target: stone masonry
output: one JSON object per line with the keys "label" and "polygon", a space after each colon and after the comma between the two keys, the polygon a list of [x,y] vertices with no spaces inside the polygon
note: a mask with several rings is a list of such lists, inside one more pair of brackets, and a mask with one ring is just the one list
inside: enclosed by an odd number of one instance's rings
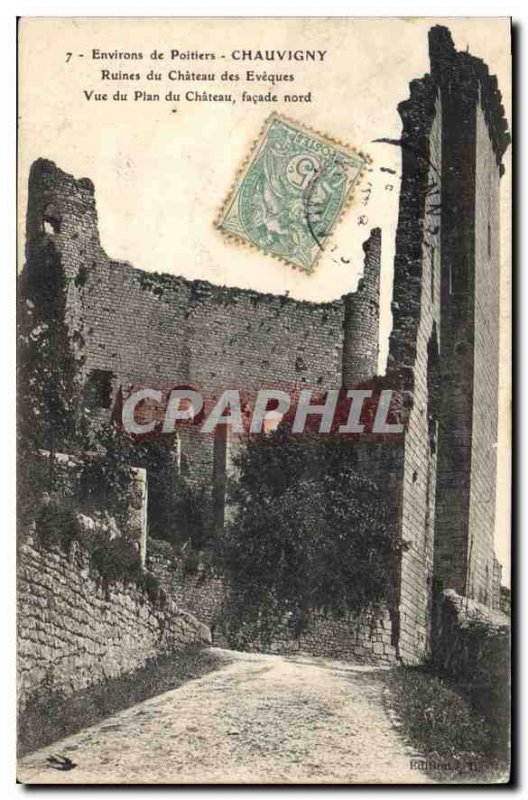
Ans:
{"label": "stone masonry", "polygon": [[[409,99],[400,104],[402,175],[394,270],[393,320],[385,385],[405,393],[408,424],[403,441],[386,450],[358,445],[357,462],[368,475],[387,480],[387,502],[405,548],[392,570],[389,608],[381,613],[395,656],[412,663],[421,661],[430,651],[433,584],[495,606],[498,571],[493,551],[495,497],[498,371],[499,229],[499,186],[502,156],[509,140],[497,82],[479,58],[455,51],[448,29],[436,25],[429,35],[431,73],[411,83]],[[65,318],[75,351],[82,352],[79,376],[85,388],[87,402],[101,419],[109,419],[120,387],[138,385],[191,385],[217,395],[226,388],[336,388],[360,383],[376,377],[379,339],[379,293],[381,230],[375,228],[365,246],[364,272],[356,292],[329,303],[319,304],[134,269],[130,264],[109,260],[100,244],[93,184],[87,179],[76,180],[42,158],[33,165],[29,180],[26,265],[21,288],[30,295],[46,252],[54,251],[66,285]],[[206,485],[214,484],[216,459],[213,440],[192,431],[182,432],[178,455],[191,479]]]}
{"label": "stone masonry", "polygon": [[[285,626],[283,631],[277,631],[269,648],[269,652],[310,655],[369,663],[392,664],[396,662],[396,651],[393,641],[390,616],[387,608],[379,607],[341,619],[330,619],[321,615],[313,618],[309,627],[299,638],[293,639]],[[230,589],[218,577],[211,577],[201,566],[194,572],[186,571],[183,563],[173,564],[159,555],[150,555],[149,568],[160,580],[161,584],[181,609],[193,609],[194,614],[210,628],[213,645],[223,647],[229,644],[223,628],[222,611]],[[257,640],[250,645],[253,650],[259,651],[263,648]]]}
{"label": "stone masonry", "polygon": [[133,673],[145,665],[147,661],[194,646],[203,646],[210,643],[210,629],[190,614],[182,610],[169,597],[163,607],[156,605],[142,589],[117,582],[106,588],[90,567],[89,557],[79,548],[73,548],[68,556],[58,548],[42,550],[30,534],[20,544],[18,559],[18,681],[19,713],[43,692],[67,697],[109,679]]}

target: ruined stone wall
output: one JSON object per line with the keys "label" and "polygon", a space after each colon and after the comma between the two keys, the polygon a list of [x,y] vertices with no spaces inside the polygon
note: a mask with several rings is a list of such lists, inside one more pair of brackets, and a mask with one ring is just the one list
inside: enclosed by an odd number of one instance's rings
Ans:
{"label": "ruined stone wall", "polygon": [[186,567],[183,561],[175,563],[160,555],[149,552],[148,561],[149,568],[158,579],[163,587],[179,607],[197,617],[208,626],[211,632],[213,646],[227,646],[227,641],[222,630],[222,610],[227,596],[228,588],[221,578],[210,576],[204,569],[203,565],[199,564],[192,570]]}
{"label": "ruined stone wall", "polygon": [[[96,288],[86,287],[85,316],[92,321],[93,330],[87,339],[87,370],[108,370],[114,372],[116,386],[138,383],[165,384],[189,384],[203,391],[206,397],[218,396],[225,387],[247,390],[278,386],[294,388],[302,385],[332,387],[340,386],[343,309],[340,302],[324,306],[218,287],[202,282],[191,283],[179,278],[154,278],[122,265],[105,264],[98,267]],[[185,461],[188,475],[206,483],[211,483],[213,471],[213,438],[193,430],[182,434],[182,457]],[[120,298],[115,304],[108,304],[108,298]]]}
{"label": "ruined stone wall", "polygon": [[401,469],[397,474],[400,482],[398,502],[394,506],[395,513],[399,513],[400,537],[404,547],[399,568],[397,611],[399,654],[407,662],[418,662],[424,658],[430,646],[430,612],[432,593],[436,467],[435,439],[436,435],[435,379],[440,313],[439,227],[435,212],[440,195],[442,109],[433,82],[427,77],[411,84],[411,98],[398,107],[403,120],[402,153],[402,187],[397,234],[393,302],[394,325],[390,340],[388,367],[407,396],[408,414]]}
{"label": "ruined stone wall", "polygon": [[[220,286],[137,270],[127,263],[109,260],[99,242],[93,184],[87,179],[76,180],[48,161],[39,160],[32,166],[29,188],[26,280],[35,283],[44,247],[52,247],[58,254],[67,284],[67,316],[73,346],[80,355],[83,381],[89,383],[95,377],[109,380],[110,400],[100,411],[101,418],[109,418],[118,386],[192,384],[211,398],[227,388],[255,390],[262,388],[338,388],[342,382],[343,344],[346,330],[347,379],[370,377],[376,370],[378,339],[380,247],[380,231],[375,232],[367,247],[364,285],[358,294],[324,304],[296,301],[291,298]],[[191,474],[207,483],[212,478],[212,438],[182,434],[181,448]]]}
{"label": "ruined stone wall", "polygon": [[511,661],[510,645],[511,631],[509,618],[498,610],[492,610],[486,605],[459,595],[453,590],[445,590],[436,597],[433,623],[435,632],[431,663],[433,668],[441,675],[454,682],[459,690],[464,693],[480,713],[495,722],[495,745],[501,744],[506,750],[509,746],[510,731],[511,681],[510,667]]}
{"label": "ruined stone wall", "polygon": [[345,297],[343,372],[343,385],[347,387],[368,380],[378,372],[379,336],[380,273],[381,265],[381,229],[375,228],[363,246],[365,253],[363,275],[359,282],[356,292]]}
{"label": "ruined stone wall", "polygon": [[57,548],[42,550],[30,536],[21,540],[18,558],[18,689],[20,713],[31,701],[56,694],[65,698],[112,678],[130,674],[144,666],[147,660],[182,650],[191,645],[201,646],[211,641],[208,628],[169,599],[163,607],[156,606],[144,591],[133,585],[124,586],[120,581],[105,588],[90,567],[87,555],[74,546],[68,556]]}
{"label": "ruined stone wall", "polygon": [[[38,270],[44,248],[54,252],[66,279],[66,318],[86,389],[85,401],[97,418],[109,420],[118,388],[142,384],[165,387],[176,384],[193,385],[210,397],[229,387],[253,390],[268,387],[295,389],[304,387],[328,389],[341,387],[343,359],[350,384],[373,375],[377,368],[379,317],[380,230],[374,231],[365,248],[364,276],[358,292],[330,303],[317,304],[249,291],[216,286],[203,281],[188,281],[180,277],[147,273],[107,258],[99,242],[93,185],[87,180],[78,181],[44,159],[34,164],[30,175],[26,280],[38,284]],[[384,610],[378,619],[359,619],[346,622],[319,621],[300,644],[279,637],[276,647],[286,651],[299,648],[316,655],[352,656],[388,660],[394,655],[390,621]],[[179,568],[167,576],[153,558],[152,562],[174,601],[213,627],[215,642],[224,643],[218,620],[225,590],[219,581],[202,581],[200,573],[192,575]],[[180,429],[176,459],[184,476],[209,486],[213,479],[214,438],[190,429]],[[102,377],[107,382],[97,404],[97,390]],[[238,448],[236,439],[229,446],[230,461]]]}
{"label": "ruined stone wall", "polygon": [[389,369],[400,376],[402,389],[409,392],[409,415],[400,500],[401,538],[409,546],[401,560],[399,594],[399,652],[405,660],[419,660],[429,651],[433,570],[438,584],[492,604],[496,421],[497,415],[498,223],[498,188],[501,158],[508,141],[497,84],[481,60],[455,50],[448,30],[436,25],[430,32],[431,75],[411,83],[411,98],[398,107],[403,120],[402,147],[402,184],[396,244],[393,311],[394,325],[390,340]]}
{"label": "ruined stone wall", "polygon": [[435,575],[441,588],[454,588],[459,593],[492,605],[493,575],[493,547],[496,483],[496,453],[498,386],[499,252],[500,248],[499,189],[502,156],[509,142],[497,81],[482,61],[466,53],[456,53],[446,29],[432,29],[433,71],[439,83],[444,111],[441,233],[442,245],[441,404],[440,410],[435,565]]}
{"label": "ruined stone wall", "polygon": [[[424,228],[420,282],[420,315],[416,340],[416,351],[413,372],[413,400],[405,442],[402,499],[402,537],[409,547],[402,557],[400,597],[400,652],[410,660],[420,659],[430,646],[430,612],[433,564],[436,473],[436,412],[434,405],[435,360],[438,349],[437,333],[440,322],[440,247],[435,214],[431,213],[439,195],[429,190],[424,200]],[[441,105],[436,97],[434,115],[429,136],[429,157],[430,165],[427,175],[427,186],[438,185],[437,175],[441,168]]]}
{"label": "ruined stone wall", "polygon": [[[390,614],[385,606],[339,620],[317,615],[308,629],[300,638],[292,638],[285,628],[276,634],[270,646],[266,647],[256,641],[246,647],[251,651],[287,654],[299,654],[359,661],[367,663],[396,663],[396,651],[393,640]],[[194,572],[187,571],[183,563],[171,563],[159,555],[150,555],[149,567],[179,606],[204,621],[211,630],[213,646],[227,646],[231,644],[225,629],[223,612],[229,593],[229,587],[219,578],[208,577],[201,566]]]}
{"label": "ruined stone wall", "polygon": [[[391,634],[391,620],[387,608],[378,608],[374,610],[367,610],[360,614],[351,614],[341,620],[318,615],[313,618],[308,629],[298,638],[293,638],[285,631],[277,634],[265,652],[284,654],[295,654],[331,658],[359,663],[388,665],[396,663],[397,657]],[[256,642],[250,649],[260,651],[264,649]]]}
{"label": "ruined stone wall", "polygon": [[470,553],[468,595],[488,605],[493,605],[494,536],[496,495],[496,451],[498,420],[499,321],[500,230],[499,191],[500,173],[490,137],[483,109],[479,106],[476,113],[476,158],[477,164],[475,198],[474,357],[474,385],[472,429],[471,476],[469,503],[469,531]]}
{"label": "ruined stone wall", "polygon": [[[393,387],[407,393],[408,429],[396,460],[388,499],[405,549],[396,568],[390,609],[391,645],[399,642],[399,654],[407,661],[421,661],[429,650],[433,568],[438,583],[492,603],[495,487],[495,443],[497,419],[498,187],[501,157],[509,141],[496,81],[481,61],[466,53],[456,53],[448,30],[435,25],[430,34],[431,74],[411,83],[411,97],[399,107],[404,124],[401,140],[402,180],[396,244],[392,330],[387,371]],[[26,281],[37,275],[44,249],[55,251],[66,278],[66,317],[87,385],[95,375],[108,378],[110,401],[98,410],[108,419],[118,386],[192,384],[210,396],[226,388],[303,387],[331,388],[369,378],[377,356],[379,285],[379,239],[375,231],[366,249],[365,278],[357,293],[331,303],[317,304],[136,270],[128,264],[109,260],[99,243],[93,186],[87,179],[77,181],[45,160],[34,164],[30,179]],[[181,459],[190,477],[210,485],[213,472],[213,440],[191,431],[181,431]],[[383,458],[373,466],[383,474]]]}
{"label": "ruined stone wall", "polygon": [[475,105],[470,96],[461,90],[461,74],[455,72],[455,92],[442,91],[445,118],[444,139],[445,163],[442,177],[444,189],[441,220],[442,260],[441,379],[443,389],[440,400],[437,505],[435,556],[435,576],[440,588],[452,588],[462,595],[467,594],[469,543],[468,516],[471,474],[472,410],[474,385],[473,328],[474,197],[475,193]]}

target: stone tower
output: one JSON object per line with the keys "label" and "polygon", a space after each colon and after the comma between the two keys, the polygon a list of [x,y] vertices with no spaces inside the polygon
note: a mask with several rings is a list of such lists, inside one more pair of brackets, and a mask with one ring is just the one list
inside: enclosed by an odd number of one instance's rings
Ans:
{"label": "stone tower", "polygon": [[439,408],[434,573],[439,585],[491,605],[493,601],[494,541],[498,407],[500,231],[500,180],[503,170],[501,159],[510,139],[496,77],[490,75],[484,62],[468,53],[456,51],[448,31],[438,25],[430,31],[431,74],[437,85],[442,111],[442,194],[439,218],[441,243],[440,403]]}
{"label": "stone tower", "polygon": [[390,339],[388,372],[394,385],[399,385],[407,397],[408,421],[401,456],[401,478],[397,499],[401,541],[406,545],[399,565],[396,627],[400,657],[407,661],[421,660],[429,649],[433,582],[492,604],[494,519],[496,474],[495,455],[498,390],[499,218],[499,185],[502,155],[509,141],[496,81],[482,61],[466,53],[456,52],[448,29],[436,25],[429,33],[431,73],[410,83],[410,97],[398,106],[403,124],[401,139],[402,177],[396,245],[393,299],[393,328]]}
{"label": "stone tower", "polygon": [[343,353],[343,386],[348,387],[368,380],[377,374],[379,347],[379,312],[380,290],[381,238],[381,230],[375,227],[363,245],[365,255],[363,275],[355,293],[346,295],[344,299],[345,307]]}

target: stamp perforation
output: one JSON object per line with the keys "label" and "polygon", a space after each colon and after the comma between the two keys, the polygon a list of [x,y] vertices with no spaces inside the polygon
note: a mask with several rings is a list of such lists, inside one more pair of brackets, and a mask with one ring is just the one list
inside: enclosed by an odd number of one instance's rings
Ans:
{"label": "stamp perforation", "polygon": [[224,229],[223,224],[237,199],[244,180],[266,142],[266,135],[274,121],[279,121],[296,133],[302,133],[342,153],[352,159],[356,159],[362,163],[348,189],[330,229],[324,236],[325,244],[330,244],[334,237],[336,230],[355,198],[355,192],[372,160],[370,156],[357,148],[347,144],[343,140],[324,134],[310,126],[299,122],[286,115],[274,111],[266,117],[256,138],[252,141],[247,154],[238,168],[234,179],[215,219],[214,225],[221,233],[225,241],[248,248],[286,264],[307,274],[311,274],[315,269],[324,250],[319,241],[315,240],[318,246],[318,252],[310,265],[301,265],[280,254],[275,253],[260,246],[249,238],[234,231]]}

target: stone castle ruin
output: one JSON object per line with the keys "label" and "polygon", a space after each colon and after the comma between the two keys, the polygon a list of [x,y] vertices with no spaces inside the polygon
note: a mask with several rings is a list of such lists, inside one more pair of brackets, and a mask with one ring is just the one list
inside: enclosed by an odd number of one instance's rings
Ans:
{"label": "stone castle ruin", "polygon": [[[455,49],[448,30],[438,26],[429,31],[431,73],[411,82],[409,98],[400,104],[402,175],[396,251],[387,383],[408,397],[408,423],[404,438],[388,446],[357,443],[356,467],[383,480],[392,519],[397,520],[398,534],[407,545],[394,566],[390,602],[368,635],[359,620],[352,633],[356,649],[336,649],[335,642],[346,626],[337,623],[330,640],[316,636],[305,645],[315,654],[360,653],[412,663],[423,661],[430,649],[433,589],[452,589],[491,608],[498,608],[501,570],[494,554],[497,418],[498,414],[499,192],[503,155],[510,141],[497,82],[480,59]],[[217,392],[236,386],[252,390],[275,385],[329,389],[352,386],[375,378],[378,358],[381,230],[374,229],[365,245],[364,272],[357,291],[332,302],[319,304],[144,271],[108,258],[99,241],[94,187],[88,178],[77,180],[42,158],[31,167],[27,221],[26,264],[22,278],[22,295],[36,302],[51,253],[62,280],[65,301],[57,311],[65,323],[86,403],[97,419],[110,420],[119,387],[138,385],[201,385]],[[173,455],[175,473],[183,472],[192,482],[213,488],[216,515],[222,520],[225,480],[235,443],[182,428]],[[214,618],[214,596],[222,588],[212,584],[202,593],[195,587],[173,586],[179,605],[210,625]]]}

